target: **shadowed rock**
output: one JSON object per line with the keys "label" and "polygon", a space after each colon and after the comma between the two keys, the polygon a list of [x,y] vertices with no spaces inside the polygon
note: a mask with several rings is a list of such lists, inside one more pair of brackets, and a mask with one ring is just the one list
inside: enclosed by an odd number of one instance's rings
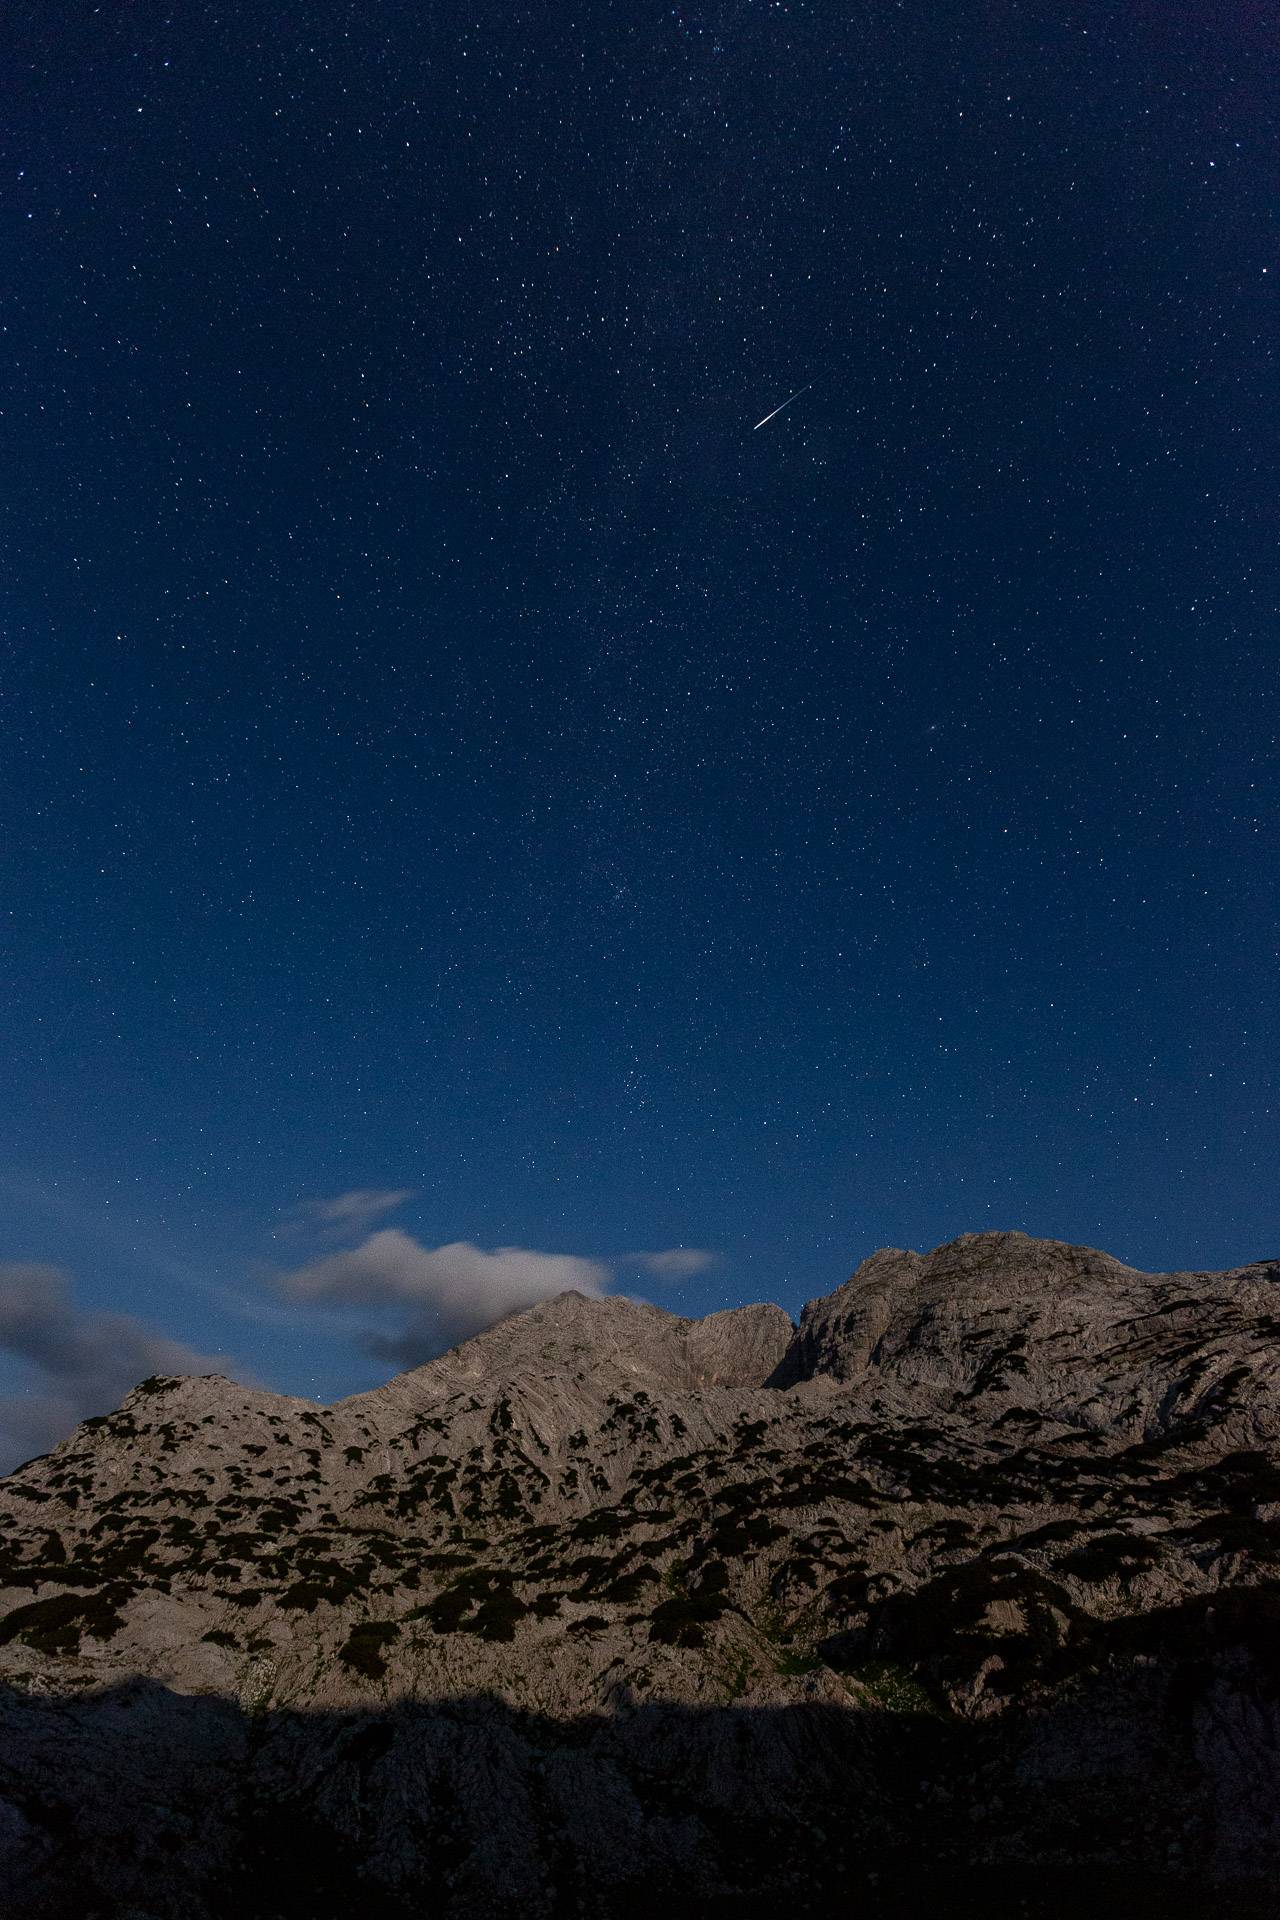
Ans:
{"label": "shadowed rock", "polygon": [[[314,1920],[355,1912],[374,1920],[493,1920],[517,1911],[528,1920],[636,1920],[652,1914],[769,1920],[794,1905],[869,1920],[957,1920],[1015,1913],[1031,1920],[1092,1920],[1100,1913],[1164,1919],[1172,1905],[1189,1920],[1274,1913],[1270,1881],[1245,1869],[1213,1882],[1199,1871],[1197,1847],[1222,1818],[1195,1742],[1233,1731],[1213,1693],[1220,1671],[1238,1688],[1241,1670],[1223,1665],[1229,1650],[1194,1646],[1183,1661],[1130,1687],[1122,1702],[1150,1757],[1141,1767],[1107,1710],[1100,1724],[1078,1708],[1033,1721],[1015,1711],[997,1725],[943,1725],[927,1714],[870,1709],[857,1714],[799,1701],[781,1708],[620,1706],[611,1713],[566,1721],[515,1711],[491,1696],[339,1713],[246,1712],[216,1697],[186,1698],[147,1680],[63,1703],[0,1691],[0,1896],[26,1920]],[[1265,1827],[1280,1787],[1274,1753],[1247,1793]]]}

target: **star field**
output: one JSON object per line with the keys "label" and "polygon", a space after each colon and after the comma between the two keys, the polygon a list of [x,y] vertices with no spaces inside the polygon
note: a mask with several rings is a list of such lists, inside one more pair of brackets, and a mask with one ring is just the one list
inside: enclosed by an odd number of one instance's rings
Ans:
{"label": "star field", "polygon": [[121,1310],[297,1392],[338,1393],[381,1377],[338,1321],[279,1300],[280,1220],[313,1196],[395,1188],[417,1241],[542,1250],[610,1264],[640,1247],[715,1252],[666,1302],[690,1313],[766,1296],[794,1311],[873,1249],[1000,1225],[1100,1245],[1139,1266],[1223,1266],[1277,1252],[1276,331],[1277,48],[1259,8],[1182,19],[1157,8],[602,4],[586,8],[253,7],[15,9],[0,177],[10,287],[0,344],[5,738],[0,1258],[69,1272],[83,1311]]}

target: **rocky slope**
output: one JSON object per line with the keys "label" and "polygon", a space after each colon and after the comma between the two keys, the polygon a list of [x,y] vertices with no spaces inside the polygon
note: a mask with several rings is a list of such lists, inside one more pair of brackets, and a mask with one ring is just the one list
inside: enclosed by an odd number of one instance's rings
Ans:
{"label": "rocky slope", "polygon": [[1100,1253],[1012,1234],[981,1234],[922,1255],[884,1250],[793,1326],[778,1308],[757,1305],[694,1322],[621,1300],[561,1295],[374,1391],[325,1409],[210,1378],[145,1381],[122,1406],[0,1483],[0,1894],[31,1917],[316,1916],[358,1902],[373,1914],[628,1914],[667,1909],[765,1914],[787,1904],[853,1913],[992,1911],[1063,1914],[1178,1900],[1185,1911],[1272,1913],[1280,1850],[1280,1263],[1213,1274],[1141,1274]]}

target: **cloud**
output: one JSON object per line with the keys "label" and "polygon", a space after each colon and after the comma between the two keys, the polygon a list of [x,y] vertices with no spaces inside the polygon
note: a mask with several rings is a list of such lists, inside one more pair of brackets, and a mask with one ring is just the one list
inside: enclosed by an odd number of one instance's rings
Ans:
{"label": "cloud", "polygon": [[707,1270],[718,1263],[720,1256],[714,1252],[696,1248],[678,1247],[664,1250],[635,1252],[622,1256],[622,1263],[640,1268],[654,1279],[671,1284],[678,1284]]}
{"label": "cloud", "polygon": [[612,1288],[612,1274],[606,1264],[586,1258],[504,1246],[488,1252],[464,1240],[429,1249],[398,1228],[377,1230],[356,1248],[333,1253],[276,1278],[282,1292],[295,1302],[347,1306],[409,1308],[408,1324],[393,1337],[373,1335],[369,1343],[371,1351],[402,1366],[414,1365],[508,1315],[569,1289],[600,1298]]}
{"label": "cloud", "polygon": [[59,1442],[84,1417],[112,1410],[134,1386],[151,1374],[198,1374],[231,1371],[226,1356],[203,1355],[129,1315],[82,1311],[73,1304],[68,1276],[56,1267],[34,1263],[0,1262],[0,1349],[31,1367],[34,1377],[30,1390],[0,1398],[0,1473]]}
{"label": "cloud", "polygon": [[295,1231],[300,1228],[315,1229],[346,1234],[364,1232],[379,1217],[400,1207],[413,1197],[412,1189],[353,1189],[333,1197],[304,1200],[291,1209],[286,1219],[286,1225]]}

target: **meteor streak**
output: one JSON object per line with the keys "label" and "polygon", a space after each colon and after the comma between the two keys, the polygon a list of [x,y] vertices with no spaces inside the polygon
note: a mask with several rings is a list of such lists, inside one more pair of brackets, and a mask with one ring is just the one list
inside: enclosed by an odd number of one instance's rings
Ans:
{"label": "meteor streak", "polygon": [[796,398],[810,390],[812,383],[796,391],[769,413],[760,421],[756,423],[752,430],[755,431],[769,422]]}

